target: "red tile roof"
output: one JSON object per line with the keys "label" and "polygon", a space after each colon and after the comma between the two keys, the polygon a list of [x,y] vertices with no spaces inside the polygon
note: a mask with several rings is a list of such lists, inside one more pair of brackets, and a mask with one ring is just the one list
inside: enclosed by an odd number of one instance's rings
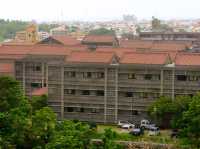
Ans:
{"label": "red tile roof", "polygon": [[92,43],[111,43],[115,41],[116,40],[118,39],[114,36],[112,35],[88,35],[84,37],[82,42],[89,43],[87,42]]}
{"label": "red tile roof", "polygon": [[145,52],[143,53],[137,52],[133,52],[131,53],[125,53],[123,57],[121,58],[120,63],[123,64],[145,64],[149,65],[153,64],[158,65],[162,65],[166,63],[169,59],[169,55],[166,53],[149,53]]}
{"label": "red tile roof", "polygon": [[13,73],[14,71],[14,64],[12,63],[2,63],[1,61],[0,66],[0,73]]}
{"label": "red tile roof", "polygon": [[152,41],[148,41],[136,40],[121,40],[120,43],[120,47],[127,48],[131,48],[146,49],[150,49],[152,46],[153,42]]}
{"label": "red tile roof", "polygon": [[198,53],[178,53],[175,59],[175,63],[176,65],[189,66],[200,66],[200,54]]}
{"label": "red tile roof", "polygon": [[70,54],[71,50],[70,51],[67,47],[61,46],[53,46],[35,45],[37,46],[33,46],[29,52],[28,53],[28,54],[33,55],[52,55],[52,56],[56,55],[59,56],[57,55],[62,56],[66,56]]}
{"label": "red tile roof", "polygon": [[102,52],[92,51],[94,52],[88,51],[74,51],[69,55],[71,56],[67,57],[66,61],[70,63],[110,63],[115,54],[112,52]]}
{"label": "red tile roof", "polygon": [[80,41],[73,37],[69,36],[63,36],[65,35],[60,36],[56,35],[57,36],[52,36],[50,37],[58,41],[67,46],[74,46],[79,45],[82,43]]}
{"label": "red tile roof", "polygon": [[31,93],[33,97],[34,96],[39,96],[44,95],[48,93],[48,88],[46,87],[42,87],[44,88],[40,88],[35,90]]}
{"label": "red tile roof", "polygon": [[96,51],[99,52],[114,52],[118,57],[122,57],[124,53],[130,52],[134,52],[137,50],[135,49],[131,48],[133,49],[127,48],[120,48],[122,47],[116,48],[114,48],[110,47],[112,48],[106,47],[108,48],[97,48]]}
{"label": "red tile roof", "polygon": [[70,54],[71,50],[70,51],[67,47],[61,46],[57,46],[49,45],[51,46],[45,45],[33,45],[31,46],[1,46],[0,49],[0,57],[11,57],[16,58],[14,57],[20,58],[20,57],[22,58],[26,56],[27,55],[60,55],[65,56]]}
{"label": "red tile roof", "polygon": [[137,40],[121,40],[120,45],[121,47],[128,48],[132,48],[136,49],[135,48],[139,50],[146,50],[144,49],[148,50],[153,51],[151,50],[156,51],[180,51],[185,50],[186,47],[191,47],[192,43],[190,42],[185,42],[169,41],[153,41]]}

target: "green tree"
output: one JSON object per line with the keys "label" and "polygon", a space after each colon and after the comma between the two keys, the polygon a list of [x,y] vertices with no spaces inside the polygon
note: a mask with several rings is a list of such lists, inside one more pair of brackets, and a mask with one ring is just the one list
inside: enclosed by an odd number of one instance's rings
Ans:
{"label": "green tree", "polygon": [[95,29],[90,31],[89,34],[90,35],[115,35],[115,31],[111,29],[111,30],[104,28],[98,28],[100,29]]}
{"label": "green tree", "polygon": [[160,98],[156,100],[153,104],[148,107],[148,113],[150,116],[157,124],[158,125],[162,126],[165,125],[164,127],[169,126],[170,123],[168,122],[171,120],[172,116],[175,112],[175,105],[173,103],[172,99],[167,97],[161,96]]}
{"label": "green tree", "polygon": [[47,95],[43,95],[41,96],[33,96],[31,100],[31,104],[33,112],[36,112],[34,111],[39,110],[43,108],[43,107],[47,107],[48,103],[47,102],[48,98]]}
{"label": "green tree", "polygon": [[55,129],[56,123],[56,116],[54,112],[48,107],[45,107],[41,109],[36,111],[36,112],[32,117],[32,121],[31,134],[30,132],[29,137],[31,141],[32,142],[34,147],[39,147],[44,148],[46,143],[48,143],[50,138],[53,134]]}
{"label": "green tree", "polygon": [[71,121],[61,121],[63,122],[58,122],[57,126],[55,130],[55,134],[52,137],[50,141],[47,145],[46,148],[49,149],[73,149],[77,148],[82,149],[87,149],[90,143],[91,136],[93,135],[93,131],[89,128],[89,125],[79,122],[76,123]]}
{"label": "green tree", "polygon": [[177,127],[178,125],[181,131],[180,134],[180,137],[184,140],[186,140],[183,142],[191,144],[193,147],[194,148],[200,148],[200,93],[199,93],[193,97],[191,103],[190,101],[189,106],[187,110],[183,112],[182,117],[179,117],[179,120],[177,120]]}
{"label": "green tree", "polygon": [[29,22],[20,21],[12,20],[13,21],[8,20],[0,19],[0,42],[6,39],[11,39],[15,37],[15,33],[18,31],[24,30],[24,29],[28,24]]}
{"label": "green tree", "polygon": [[19,82],[14,79],[10,77],[0,77],[0,112],[4,112],[10,110],[12,108],[18,107],[20,103],[23,99],[24,98],[23,95],[21,88],[20,90],[20,86]]}

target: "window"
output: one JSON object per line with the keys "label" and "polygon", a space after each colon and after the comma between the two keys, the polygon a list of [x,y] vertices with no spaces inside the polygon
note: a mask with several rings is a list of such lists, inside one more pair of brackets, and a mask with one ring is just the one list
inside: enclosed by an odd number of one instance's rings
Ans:
{"label": "window", "polygon": [[144,79],[147,80],[152,80],[152,74],[145,74]]}
{"label": "window", "polygon": [[187,80],[187,76],[185,75],[178,75],[176,76],[178,81],[186,81]]}
{"label": "window", "polygon": [[132,113],[132,115],[138,115],[138,111],[137,110],[133,110]]}
{"label": "window", "polygon": [[91,113],[99,113],[100,112],[99,109],[93,108],[91,109]]}
{"label": "window", "polygon": [[31,82],[31,87],[34,88],[41,88],[42,86],[42,84],[41,83],[37,83],[33,82],[32,84]]}
{"label": "window", "polygon": [[148,97],[148,93],[146,92],[142,92],[141,94],[141,98],[147,98]]}
{"label": "window", "polygon": [[126,92],[125,95],[125,97],[133,97],[133,93],[131,92]]}
{"label": "window", "polygon": [[104,91],[102,90],[98,90],[97,92],[96,90],[96,95],[99,96],[104,96]]}
{"label": "window", "polygon": [[68,72],[68,77],[74,78],[75,76],[76,78],[76,74],[73,70],[72,72]]}
{"label": "window", "polygon": [[92,73],[90,72],[84,72],[83,75],[84,78],[92,78]]}
{"label": "window", "polygon": [[35,69],[35,71],[41,71],[41,66],[36,66]]}
{"label": "window", "polygon": [[75,95],[75,90],[73,89],[66,89],[65,88],[64,93],[67,94]]}
{"label": "window", "polygon": [[129,74],[128,75],[128,79],[136,79],[135,74],[131,73]]}
{"label": "window", "polygon": [[64,110],[66,112],[74,112],[74,108],[72,107],[65,107]]}
{"label": "window", "polygon": [[78,112],[84,112],[84,108],[79,108],[81,107],[77,108],[76,112],[77,111]]}
{"label": "window", "polygon": [[82,93],[82,95],[90,95],[90,91],[88,90],[83,90]]}
{"label": "window", "polygon": [[97,78],[104,78],[104,73],[103,72],[99,72],[98,74],[97,72]]}
{"label": "window", "polygon": [[198,81],[198,76],[188,76],[188,80],[191,81]]}

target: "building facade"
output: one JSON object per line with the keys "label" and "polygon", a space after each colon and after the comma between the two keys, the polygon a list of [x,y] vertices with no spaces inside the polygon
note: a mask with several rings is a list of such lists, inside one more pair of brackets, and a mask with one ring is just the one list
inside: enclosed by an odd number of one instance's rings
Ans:
{"label": "building facade", "polygon": [[133,122],[137,122],[147,117],[147,107],[160,96],[169,96],[173,101],[177,95],[187,95],[192,96],[200,90],[200,53],[177,52],[175,56],[171,55],[167,52],[143,51],[138,52],[130,49],[126,50],[114,48],[112,50],[106,49],[100,50],[74,49],[61,45],[47,45],[47,40],[44,45],[40,41],[40,45],[19,46],[0,46],[0,74],[4,75],[8,74],[13,76],[20,81],[25,94],[31,97],[35,91],[47,88],[48,100],[48,104],[57,114],[60,119],[77,119],[83,121],[93,121],[103,123],[116,123],[120,120],[127,120]]}

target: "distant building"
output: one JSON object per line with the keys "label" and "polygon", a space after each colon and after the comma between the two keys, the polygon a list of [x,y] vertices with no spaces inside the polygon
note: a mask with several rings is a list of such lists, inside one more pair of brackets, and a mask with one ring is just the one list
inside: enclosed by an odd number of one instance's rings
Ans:
{"label": "distant building", "polygon": [[38,38],[38,32],[37,25],[33,24],[32,24],[30,25],[23,31],[16,32],[15,41],[32,42],[37,42]]}
{"label": "distant building", "polygon": [[55,36],[60,35],[58,36],[63,35],[67,35],[68,34],[68,30],[67,30],[65,25],[61,25],[63,26],[60,26],[56,28],[51,29],[50,31],[50,35]]}
{"label": "distant building", "polygon": [[48,32],[47,32],[42,31],[38,32],[38,40],[40,41],[45,39],[49,37],[50,36]]}
{"label": "distant building", "polygon": [[137,22],[137,19],[135,15],[123,15],[123,20],[126,22]]}
{"label": "distant building", "polygon": [[168,40],[183,41],[196,41],[200,39],[200,33],[186,32],[141,32],[139,36],[141,38],[139,39],[146,40]]}
{"label": "distant building", "polygon": [[116,36],[110,35],[88,35],[84,37],[82,41],[82,44],[86,45],[90,48],[94,48],[95,50],[95,48],[104,46],[111,47],[115,47],[119,46],[119,42]]}

